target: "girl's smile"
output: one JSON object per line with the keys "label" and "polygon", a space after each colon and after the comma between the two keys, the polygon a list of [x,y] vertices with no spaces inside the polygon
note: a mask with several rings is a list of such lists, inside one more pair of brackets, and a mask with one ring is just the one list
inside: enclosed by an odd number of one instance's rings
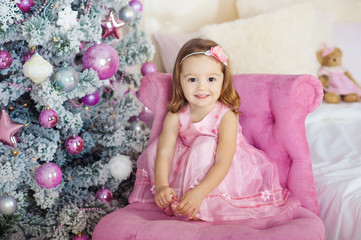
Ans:
{"label": "girl's smile", "polygon": [[199,113],[200,117],[207,114],[208,112],[212,110],[215,104],[219,98],[221,92],[223,80],[222,64],[214,58],[209,56],[203,55],[195,55],[187,58],[183,61],[180,76],[180,81],[183,93],[189,104],[191,108],[195,113]]}

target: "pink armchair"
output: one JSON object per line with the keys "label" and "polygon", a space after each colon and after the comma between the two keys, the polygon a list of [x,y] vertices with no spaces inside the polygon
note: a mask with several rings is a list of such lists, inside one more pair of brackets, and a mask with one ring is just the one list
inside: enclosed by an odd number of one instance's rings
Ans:
{"label": "pink armchair", "polygon": [[[278,168],[279,172],[281,185],[288,188],[300,201],[303,206],[286,215],[270,219],[220,222],[203,222],[185,221],[169,217],[153,203],[132,203],[125,207],[109,214],[100,220],[93,233],[93,240],[150,239],[182,240],[187,239],[197,240],[206,239],[298,239],[325,239],[324,225],[319,217],[319,212],[310,158],[310,154],[305,132],[304,122],[307,115],[318,107],[322,100],[323,92],[320,82],[314,77],[310,75],[281,75],[247,74],[245,75],[234,75],[233,80],[234,87],[241,97],[240,120],[243,129],[243,133],[251,144],[265,152]],[[160,134],[163,120],[167,112],[166,105],[172,91],[172,82],[170,74],[154,73],[146,75],[142,80],[140,94],[143,104],[154,112],[154,120],[150,138],[151,142]],[[136,183],[134,191],[138,190]]]}

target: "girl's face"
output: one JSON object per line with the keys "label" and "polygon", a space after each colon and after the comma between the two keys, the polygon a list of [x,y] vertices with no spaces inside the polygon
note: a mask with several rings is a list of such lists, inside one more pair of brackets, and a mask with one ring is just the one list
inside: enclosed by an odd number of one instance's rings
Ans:
{"label": "girl's face", "polygon": [[219,98],[221,91],[223,83],[223,78],[222,65],[219,61],[212,57],[204,55],[195,55],[186,58],[183,62],[181,68],[180,79],[180,83],[185,97],[189,103],[191,108],[207,108],[212,109]]}

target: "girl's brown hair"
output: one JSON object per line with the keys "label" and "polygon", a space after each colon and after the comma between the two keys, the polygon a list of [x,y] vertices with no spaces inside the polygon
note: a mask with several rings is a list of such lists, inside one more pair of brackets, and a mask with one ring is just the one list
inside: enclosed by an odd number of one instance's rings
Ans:
{"label": "girl's brown hair", "polygon": [[[189,54],[196,52],[204,52],[218,45],[217,43],[211,40],[199,38],[195,38],[186,42],[180,50],[178,54],[174,65],[173,72],[173,93],[171,101],[167,105],[170,112],[175,113],[181,110],[187,103],[187,101],[184,95],[180,82],[181,65],[180,63],[183,58]],[[219,99],[222,103],[230,107],[236,114],[240,113],[238,109],[240,105],[240,98],[238,94],[234,88],[232,84],[232,80],[229,59],[226,66],[222,64],[222,71],[224,76],[223,83]]]}

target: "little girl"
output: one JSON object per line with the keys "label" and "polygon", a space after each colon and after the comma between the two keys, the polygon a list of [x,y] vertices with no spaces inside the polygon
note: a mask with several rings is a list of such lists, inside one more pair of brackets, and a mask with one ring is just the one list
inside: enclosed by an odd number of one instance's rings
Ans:
{"label": "little girl", "polygon": [[232,220],[241,220],[255,218],[271,217],[285,212],[299,205],[298,201],[292,198],[289,191],[280,186],[276,169],[264,154],[249,144],[242,135],[242,131],[238,119],[240,99],[231,82],[231,73],[227,57],[220,46],[212,41],[198,38],[189,41],[183,46],[178,54],[174,67],[173,76],[173,96],[168,105],[169,111],[163,123],[163,129],[159,138],[151,143],[146,150],[138,160],[137,186],[130,197],[129,202],[154,202],[169,215],[183,216],[195,220],[213,221]]}

